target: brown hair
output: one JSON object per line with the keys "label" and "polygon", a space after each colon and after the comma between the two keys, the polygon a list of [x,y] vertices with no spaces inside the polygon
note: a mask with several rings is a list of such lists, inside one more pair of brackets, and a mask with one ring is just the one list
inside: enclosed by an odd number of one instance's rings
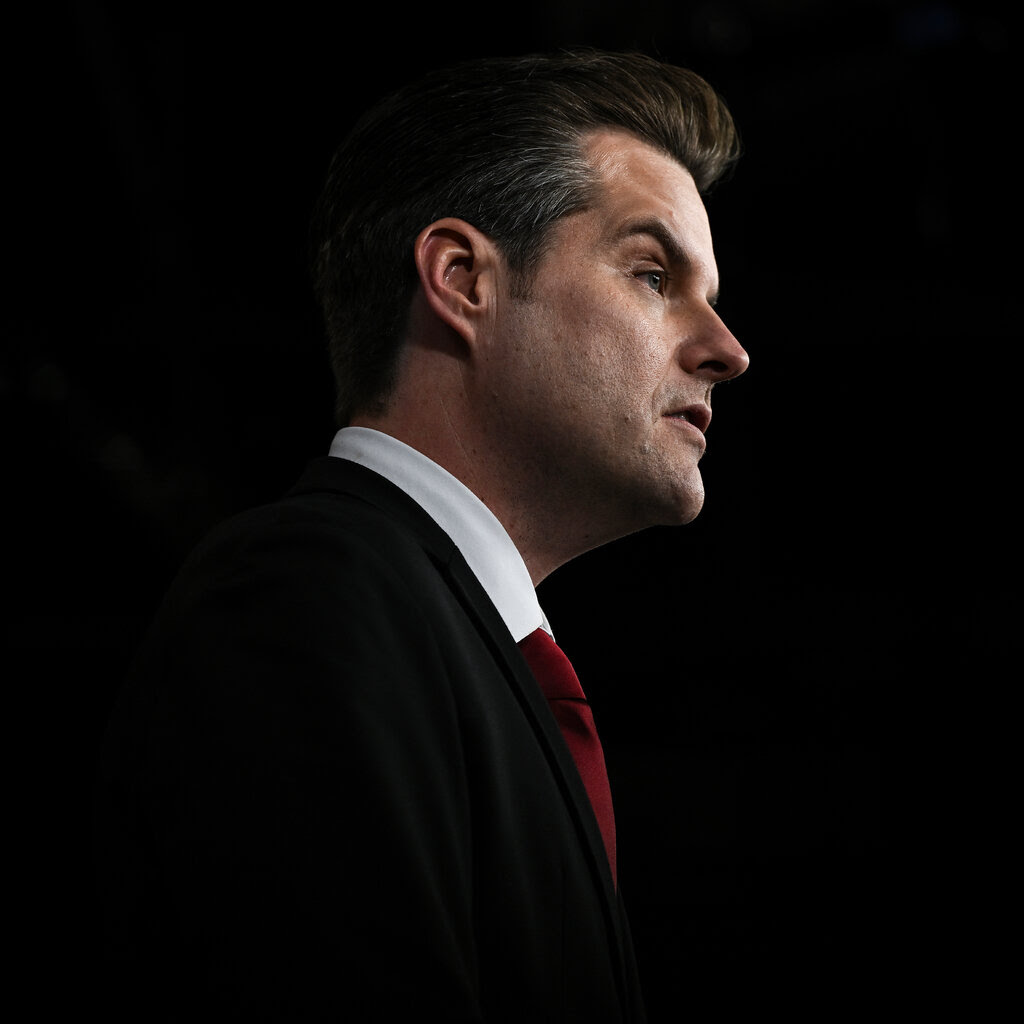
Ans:
{"label": "brown hair", "polygon": [[412,243],[423,228],[443,216],[462,218],[493,239],[502,252],[519,287],[525,290],[553,222],[589,204],[598,182],[582,151],[581,137],[601,128],[622,128],[672,157],[689,170],[703,195],[739,156],[739,141],[731,115],[714,89],[694,72],[641,55],[588,50],[510,58],[478,59],[431,73],[391,94],[363,115],[334,154],[312,223],[313,277],[325,320],[337,392],[336,419],[343,426],[356,411],[384,407],[391,389],[416,280]]}

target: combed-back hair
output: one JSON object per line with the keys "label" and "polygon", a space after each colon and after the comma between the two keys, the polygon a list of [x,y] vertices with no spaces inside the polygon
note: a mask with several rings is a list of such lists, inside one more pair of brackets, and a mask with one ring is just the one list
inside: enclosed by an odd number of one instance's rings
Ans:
{"label": "combed-back hair", "polygon": [[553,222],[591,204],[599,178],[585,156],[582,138],[600,129],[623,129],[679,162],[689,171],[703,196],[739,156],[739,139],[730,113],[718,93],[697,73],[639,54],[585,50],[507,58],[478,59],[432,72],[386,97],[360,118],[333,156],[310,228],[314,284],[323,311],[336,390],[336,420],[344,426],[357,411],[383,411],[391,391],[417,277],[412,248],[421,229],[444,216],[464,219],[492,239],[507,262],[516,290],[525,293]]}

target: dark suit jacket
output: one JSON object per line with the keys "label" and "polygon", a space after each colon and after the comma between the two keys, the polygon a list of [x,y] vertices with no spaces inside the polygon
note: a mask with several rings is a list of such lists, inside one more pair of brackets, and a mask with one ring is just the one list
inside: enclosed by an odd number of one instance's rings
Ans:
{"label": "dark suit jacket", "polygon": [[638,1021],[644,1019],[627,926],[585,790],[538,686],[499,615],[449,537],[413,501],[375,472],[327,457],[314,463],[286,499],[241,515],[219,528],[191,555],[165,601],[112,719],[102,759],[97,804],[97,851],[111,991],[135,1020],[251,1020]]}

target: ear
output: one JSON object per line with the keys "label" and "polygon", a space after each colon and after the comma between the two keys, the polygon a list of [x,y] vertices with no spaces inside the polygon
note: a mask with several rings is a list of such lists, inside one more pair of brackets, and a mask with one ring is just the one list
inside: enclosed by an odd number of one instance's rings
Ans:
{"label": "ear", "polygon": [[414,254],[418,275],[425,299],[433,313],[470,345],[476,342],[482,322],[493,312],[496,295],[497,274],[500,268],[500,254],[490,238],[465,221],[455,218],[443,218],[423,229],[415,240]]}

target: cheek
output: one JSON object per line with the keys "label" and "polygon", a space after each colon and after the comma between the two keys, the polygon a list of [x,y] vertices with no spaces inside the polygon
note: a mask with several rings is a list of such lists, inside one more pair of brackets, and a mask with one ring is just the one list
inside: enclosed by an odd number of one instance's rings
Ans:
{"label": "cheek", "polygon": [[654,327],[648,320],[634,316],[630,318],[609,318],[594,326],[594,343],[590,351],[593,378],[603,382],[605,388],[620,396],[620,401],[646,410],[651,404],[652,396],[664,386],[667,370],[664,347],[660,342]]}
{"label": "cheek", "polygon": [[615,282],[593,282],[563,281],[558,287],[546,290],[520,312],[518,340],[529,349],[520,354],[528,361],[528,376],[548,375],[548,389],[563,392],[574,407],[599,405],[620,410],[623,416],[649,415],[653,395],[667,375],[663,344],[648,311],[616,292]]}

